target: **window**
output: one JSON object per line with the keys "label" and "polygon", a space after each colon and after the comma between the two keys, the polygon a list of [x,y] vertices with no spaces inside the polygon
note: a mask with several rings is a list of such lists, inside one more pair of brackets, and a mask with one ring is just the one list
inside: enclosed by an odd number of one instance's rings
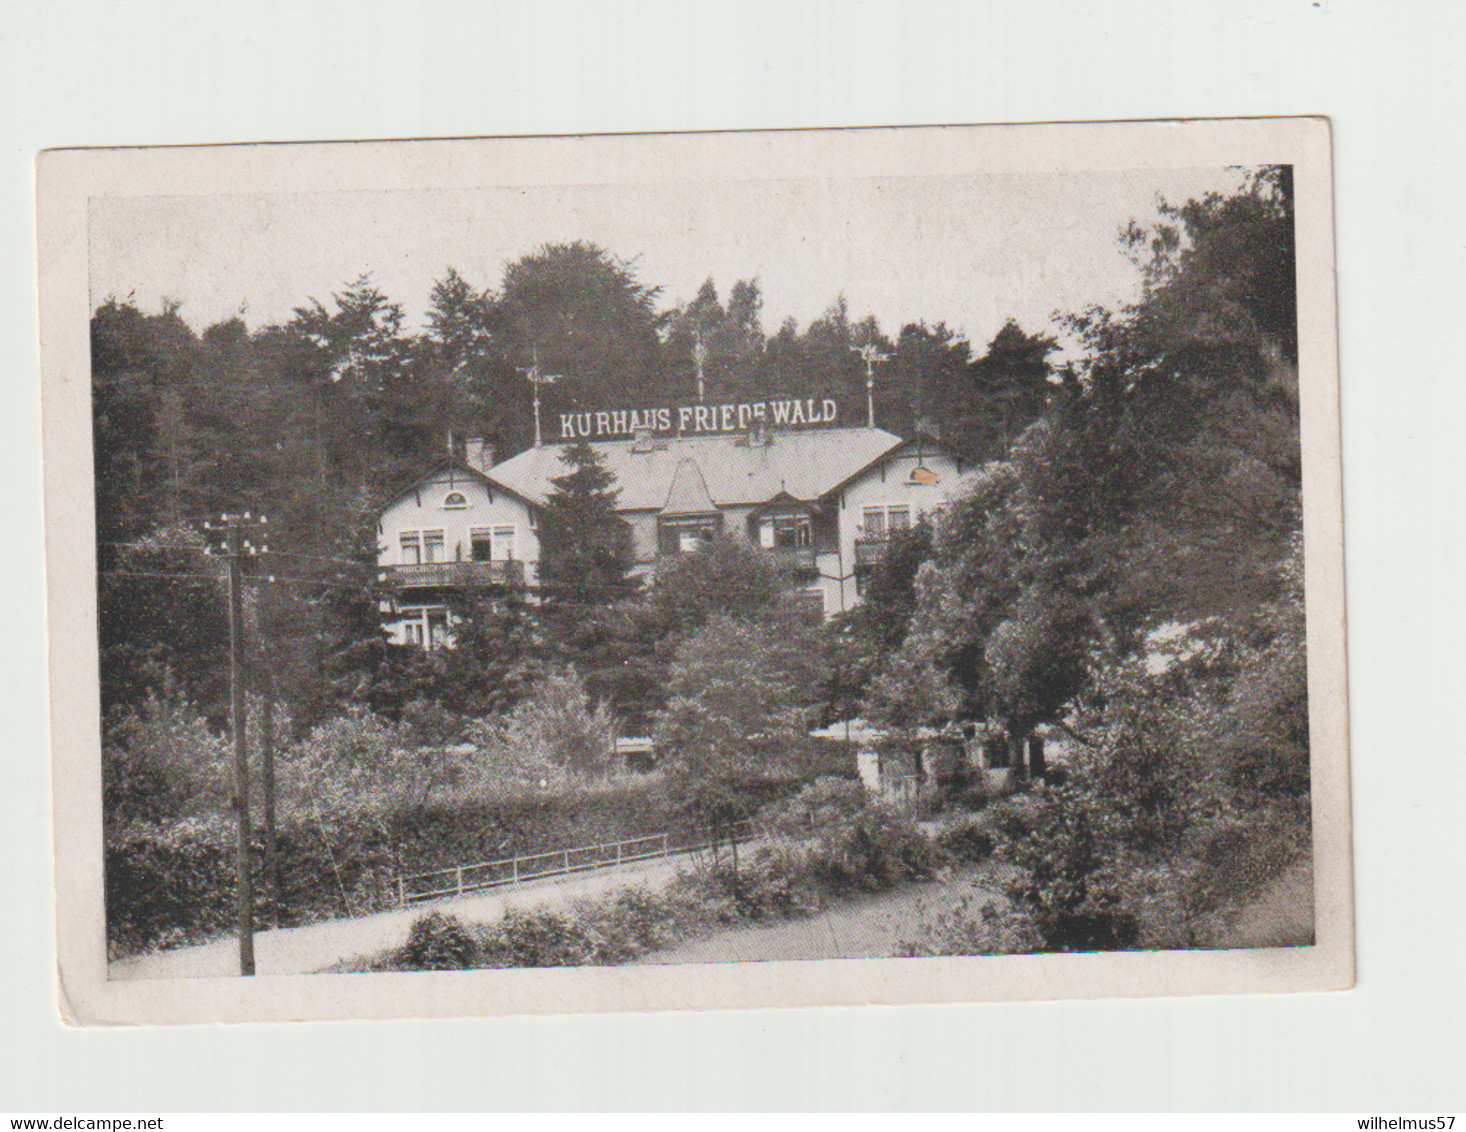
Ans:
{"label": "window", "polygon": [[500,525],[490,528],[473,528],[470,533],[471,554],[472,560],[477,562],[506,561],[514,560],[517,555],[517,528],[513,525]]}
{"label": "window", "polygon": [[419,565],[422,560],[419,533],[415,531],[401,532],[400,539],[400,562],[405,565]]}
{"label": "window", "polygon": [[444,560],[444,531],[423,531],[423,555],[422,562],[427,563],[432,563]]}
{"label": "window", "polygon": [[400,611],[400,619],[402,626],[403,643],[410,646],[423,647],[426,640],[425,631],[424,610],[420,607],[404,609]]}
{"label": "window", "polygon": [[763,519],[760,532],[760,543],[767,548],[789,549],[809,547],[812,542],[810,516],[803,514],[774,515]]}
{"label": "window", "polygon": [[864,538],[874,540],[887,538],[893,533],[910,529],[911,521],[909,504],[891,504],[866,507],[863,512]]}
{"label": "window", "polygon": [[450,491],[444,498],[441,506],[445,509],[463,509],[469,507],[469,502],[465,494],[459,491]]}
{"label": "window", "polygon": [[400,611],[404,644],[411,646],[434,649],[451,645],[448,613],[444,607],[409,607]]}
{"label": "window", "polygon": [[426,615],[428,638],[428,646],[431,650],[443,647],[450,643],[448,637],[448,619],[446,609],[428,609]]}
{"label": "window", "polygon": [[721,515],[710,515],[659,519],[659,551],[664,554],[694,553],[705,543],[712,540],[721,523]]}

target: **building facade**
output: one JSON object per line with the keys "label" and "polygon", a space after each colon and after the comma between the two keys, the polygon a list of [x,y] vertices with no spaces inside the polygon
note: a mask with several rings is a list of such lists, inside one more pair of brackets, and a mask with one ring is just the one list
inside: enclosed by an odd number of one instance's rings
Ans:
{"label": "building facade", "polygon": [[539,550],[536,509],[530,502],[463,460],[449,461],[388,502],[378,516],[378,574],[393,595],[386,610],[391,641],[430,648],[447,644],[451,636],[450,597],[454,590],[468,588],[492,594],[536,585]]}
{"label": "building facade", "polygon": [[[831,428],[777,431],[760,428],[741,433],[677,437],[637,436],[590,444],[616,479],[618,511],[632,528],[639,569],[648,573],[663,556],[688,552],[721,531],[764,549],[789,569],[826,616],[857,605],[866,575],[883,557],[891,535],[944,508],[970,464],[929,437],[907,440],[875,428]],[[494,478],[527,500],[542,504],[553,490],[552,480],[568,473],[560,444],[530,449],[492,468]]]}
{"label": "building facade", "polygon": [[[774,556],[804,591],[811,607],[830,617],[859,603],[866,578],[884,556],[892,536],[941,511],[972,464],[927,436],[907,440],[876,428],[812,428],[779,432],[760,427],[739,433],[672,437],[641,434],[590,444],[616,480],[617,511],[631,528],[639,573],[649,574],[661,558],[690,552],[719,533],[742,539]],[[387,504],[379,519],[379,566],[393,590],[394,641],[433,647],[450,639],[447,596],[452,586],[503,587],[522,584],[532,593],[538,578],[538,513],[555,489],[552,481],[569,473],[564,443],[531,448],[504,462],[478,469],[466,460],[448,462]],[[470,441],[469,452],[487,451]]]}

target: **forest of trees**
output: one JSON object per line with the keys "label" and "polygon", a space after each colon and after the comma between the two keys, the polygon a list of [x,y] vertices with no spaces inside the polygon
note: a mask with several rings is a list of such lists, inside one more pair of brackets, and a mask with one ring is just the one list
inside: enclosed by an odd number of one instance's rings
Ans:
{"label": "forest of trees", "polygon": [[[1308,838],[1309,759],[1302,585],[1301,469],[1291,170],[1256,169],[1238,192],[1163,207],[1160,222],[1120,233],[1145,282],[1135,303],[1064,316],[1078,359],[1054,365],[1055,340],[1010,323],[976,349],[941,323],[910,323],[890,337],[870,318],[854,323],[842,297],[809,326],[762,327],[758,281],[738,280],[723,299],[712,280],[676,310],[612,253],[585,243],[544,247],[508,266],[497,288],[480,291],[450,270],[434,288],[425,330],[406,330],[402,309],[363,277],[326,301],[308,301],[287,324],[251,330],[237,319],[194,333],[175,308],[149,314],[108,299],[92,319],[102,684],[110,747],[121,752],[159,697],[190,703],[216,731],[223,721],[228,667],[217,561],[205,556],[200,522],[223,510],[267,512],[273,534],[248,611],[263,693],[278,697],[298,732],[363,710],[395,724],[430,719],[445,734],[487,718],[518,719],[504,734],[531,734],[524,706],[543,685],[600,705],[586,735],[612,726],[656,736],[694,792],[755,765],[774,739],[797,737],[813,720],[863,717],[895,734],[972,721],[1007,745],[1016,785],[1046,768],[1025,761],[1036,728],[1060,731],[1078,752],[1016,855],[1029,880],[1014,905],[1045,930],[1122,897],[1098,876],[1123,854],[1176,845],[1192,830],[1255,822],[1291,852]],[[775,567],[733,538],[663,565],[640,585],[614,504],[617,486],[588,445],[575,445],[543,516],[542,594],[460,599],[456,648],[432,652],[386,644],[374,580],[376,510],[391,493],[442,457],[450,434],[492,436],[503,459],[532,442],[526,365],[565,376],[544,388],[547,411],[680,402],[754,400],[785,395],[836,399],[846,420],[863,418],[865,344],[891,355],[877,386],[877,420],[899,434],[932,428],[980,469],[942,517],[901,535],[868,583],[863,604],[821,626],[800,615]]]}
{"label": "forest of trees", "polygon": [[[392,711],[412,695],[411,676],[383,678],[388,659],[375,620],[373,518],[383,500],[445,455],[449,436],[490,436],[503,460],[532,442],[531,403],[523,369],[534,361],[562,378],[543,388],[546,420],[561,409],[680,403],[695,399],[700,368],[709,400],[756,400],[783,394],[835,398],[845,419],[864,419],[864,369],[855,348],[871,343],[892,357],[878,384],[878,418],[885,427],[909,436],[922,420],[947,422],[947,440],[976,459],[992,457],[1045,407],[1050,340],[1007,324],[981,358],[944,326],[907,325],[892,342],[870,318],[853,324],[842,298],[801,332],[791,321],[765,335],[757,280],[737,281],[723,302],[710,279],[684,307],[662,310],[658,291],[605,249],[576,243],[545,247],[509,265],[497,289],[478,290],[450,269],[433,288],[424,330],[406,330],[402,307],[361,277],[324,301],[308,300],[286,324],[252,330],[236,318],[195,333],[173,305],[152,314],[110,298],[93,313],[92,341],[104,700],[110,709],[134,705],[169,677],[216,719],[223,701],[220,613],[199,554],[201,523],[227,511],[269,515],[273,560],[257,568],[284,581],[259,588],[258,606],[278,683],[289,690],[300,722],[323,717],[349,699]],[[607,603],[595,598],[556,618],[562,627]],[[515,615],[484,609],[496,633],[512,633]],[[565,562],[560,572],[585,573],[588,564]],[[143,575],[179,574],[178,582]]]}

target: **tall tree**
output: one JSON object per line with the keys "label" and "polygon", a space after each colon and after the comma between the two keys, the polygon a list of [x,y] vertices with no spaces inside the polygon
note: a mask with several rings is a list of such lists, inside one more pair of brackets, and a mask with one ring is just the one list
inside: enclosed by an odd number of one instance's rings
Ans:
{"label": "tall tree", "polygon": [[496,316],[502,320],[505,349],[517,366],[528,366],[537,358],[542,372],[561,376],[543,392],[549,410],[661,402],[664,393],[659,332],[660,320],[655,304],[659,289],[640,283],[631,265],[593,244],[581,242],[547,245],[507,266],[496,300]]}
{"label": "tall tree", "polygon": [[427,329],[420,339],[417,365],[422,368],[425,393],[434,400],[435,439],[448,431],[496,438],[501,454],[512,454],[529,446],[533,438],[531,414],[522,376],[517,373],[508,343],[507,309],[489,294],[477,290],[450,268],[446,276],[434,284],[430,294]]}
{"label": "tall tree", "polygon": [[632,626],[617,604],[635,593],[638,583],[630,576],[636,559],[630,528],[614,510],[619,492],[613,475],[589,443],[582,440],[563,449],[570,472],[551,481],[554,486],[539,521],[541,551],[539,577],[542,594],[541,610],[551,652],[563,663],[576,667],[594,699],[620,702],[625,692],[627,650],[631,648]]}
{"label": "tall tree", "polygon": [[1042,417],[948,514],[933,567],[918,577],[918,608],[904,645],[872,685],[867,705],[875,716],[906,724],[969,713],[1003,722],[1021,775],[1022,739],[1030,727],[1059,715],[1083,690],[1096,671],[1139,646],[1145,630],[1172,619],[1222,614],[1241,627],[1244,613],[1276,591],[1276,564],[1286,556],[1297,521],[1295,384],[1282,345],[1263,326],[1285,322],[1286,286],[1259,297],[1258,278],[1275,281],[1286,273],[1248,261],[1272,264],[1292,227],[1282,180],[1259,176],[1236,198],[1211,198],[1176,209],[1182,228],[1156,237],[1145,297],[1121,312],[1092,311],[1074,321],[1090,352],[1065,372]]}
{"label": "tall tree", "polygon": [[1021,432],[1042,415],[1053,393],[1048,357],[1058,346],[1052,337],[1026,333],[1010,318],[989,343],[986,353],[971,364],[968,375],[971,392],[964,398],[959,392],[949,403],[968,449],[983,458],[1002,458]]}

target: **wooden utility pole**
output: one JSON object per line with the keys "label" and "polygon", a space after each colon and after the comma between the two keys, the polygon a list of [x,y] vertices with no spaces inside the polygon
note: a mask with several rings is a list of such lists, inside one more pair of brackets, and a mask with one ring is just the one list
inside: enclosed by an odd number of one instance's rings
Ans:
{"label": "wooden utility pole", "polygon": [[253,894],[250,797],[247,732],[245,632],[242,561],[264,547],[255,547],[247,536],[257,524],[262,527],[267,521],[262,517],[253,519],[247,511],[243,516],[225,514],[222,518],[223,551],[227,564],[230,653],[231,713],[234,754],[234,792],[231,804],[235,811],[237,824],[236,867],[236,894],[240,971],[244,977],[256,974],[253,941]]}
{"label": "wooden utility pole", "polygon": [[260,732],[262,787],[264,798],[264,872],[267,888],[266,898],[269,911],[269,921],[272,928],[279,927],[280,890],[276,849],[276,790],[274,756],[274,682],[271,674],[267,679],[268,686],[264,689]]}

